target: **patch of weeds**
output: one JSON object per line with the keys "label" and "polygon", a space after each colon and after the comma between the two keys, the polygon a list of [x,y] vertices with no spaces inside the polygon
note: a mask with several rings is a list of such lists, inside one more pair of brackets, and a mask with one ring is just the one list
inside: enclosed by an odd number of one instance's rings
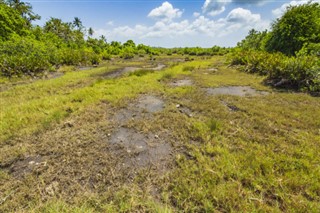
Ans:
{"label": "patch of weeds", "polygon": [[155,71],[146,69],[140,69],[142,70],[137,70],[133,72],[130,73],[129,76],[136,76],[140,77],[146,75],[150,73],[152,73]]}
{"label": "patch of weeds", "polygon": [[160,78],[159,80],[162,81],[163,80],[167,80],[173,78],[173,74],[170,72],[167,72],[163,73],[163,74]]}
{"label": "patch of weeds", "polygon": [[65,65],[61,66],[58,70],[58,72],[63,72],[64,73],[69,72],[76,71],[76,67],[74,66],[70,66]]}
{"label": "patch of weeds", "polygon": [[195,69],[195,67],[193,66],[184,66],[182,70],[185,72],[190,71],[194,71]]}
{"label": "patch of weeds", "polygon": [[218,121],[214,119],[211,119],[206,123],[208,127],[209,128],[211,133],[216,133],[219,129],[220,131],[221,125],[222,124]]}

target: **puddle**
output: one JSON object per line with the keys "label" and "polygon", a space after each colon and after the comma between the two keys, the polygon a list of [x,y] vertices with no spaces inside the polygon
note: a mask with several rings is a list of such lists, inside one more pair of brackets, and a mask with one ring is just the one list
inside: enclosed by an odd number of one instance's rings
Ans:
{"label": "puddle", "polygon": [[183,79],[181,80],[177,80],[171,83],[170,82],[170,86],[178,87],[185,86],[189,86],[193,85],[193,82],[191,80],[187,79]]}
{"label": "puddle", "polygon": [[150,113],[152,113],[161,111],[164,107],[164,102],[160,99],[153,96],[142,96],[138,101],[137,107],[146,111]]}
{"label": "puddle", "polygon": [[269,92],[263,91],[259,91],[252,88],[248,86],[229,86],[227,87],[209,88],[206,89],[207,93],[211,95],[231,95],[244,97],[245,96],[252,96],[261,95],[265,95],[269,94]]}
{"label": "puddle", "polygon": [[162,142],[159,136],[155,136],[150,134],[146,135],[138,132],[132,129],[120,127],[115,133],[111,135],[110,142],[111,148],[117,156],[123,159],[121,167],[134,167],[159,166],[163,165],[166,161],[170,154],[172,150],[172,148],[170,144]]}
{"label": "puddle", "polygon": [[18,161],[10,166],[8,169],[10,174],[15,177],[23,177],[28,174],[32,173],[33,171],[42,170],[40,169],[46,167],[46,162],[44,158],[40,156],[31,156],[33,157],[28,157],[23,160]]}
{"label": "puddle", "polygon": [[150,96],[143,96],[134,102],[128,105],[128,107],[118,110],[113,116],[112,120],[121,126],[122,125],[126,124],[128,121],[136,119],[145,119],[150,118],[151,114],[157,112],[162,111],[164,107],[164,102],[160,99],[156,97],[152,96],[148,95]]}

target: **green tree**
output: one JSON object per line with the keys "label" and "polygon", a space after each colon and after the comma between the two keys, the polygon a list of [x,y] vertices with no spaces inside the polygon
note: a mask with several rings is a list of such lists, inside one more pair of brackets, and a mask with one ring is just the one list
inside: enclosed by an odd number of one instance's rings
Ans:
{"label": "green tree", "polygon": [[128,47],[135,48],[136,46],[133,40],[130,40],[126,41],[123,45],[124,47]]}
{"label": "green tree", "polygon": [[82,22],[80,19],[81,18],[75,17],[74,18],[73,23],[74,27],[75,27],[80,31],[82,31],[83,27]]}
{"label": "green tree", "polygon": [[320,5],[317,3],[313,3],[309,2],[309,3],[297,6],[290,6],[282,17],[276,20],[272,25],[272,30],[269,38],[266,44],[266,50],[272,52],[278,51],[283,53],[287,55],[294,55],[307,43],[320,43]]}
{"label": "green tree", "polygon": [[236,45],[244,50],[254,49],[255,50],[263,50],[265,45],[266,44],[264,44],[268,34],[266,30],[261,32],[254,30],[256,29],[251,29],[246,37],[240,42]]}
{"label": "green tree", "polygon": [[23,31],[25,25],[25,21],[19,14],[15,9],[11,8],[5,4],[0,2],[0,40],[7,40],[12,35],[10,34],[16,33],[20,35],[24,32]]}
{"label": "green tree", "polygon": [[24,2],[23,2],[19,0],[7,0],[4,2],[12,8],[16,10],[21,16],[21,17],[25,19],[28,26],[31,26],[31,22],[35,20],[39,20],[41,17],[37,14],[36,14],[32,11],[32,7],[31,4]]}
{"label": "green tree", "polygon": [[89,37],[90,35],[91,37],[94,33],[94,30],[90,27],[88,30]]}

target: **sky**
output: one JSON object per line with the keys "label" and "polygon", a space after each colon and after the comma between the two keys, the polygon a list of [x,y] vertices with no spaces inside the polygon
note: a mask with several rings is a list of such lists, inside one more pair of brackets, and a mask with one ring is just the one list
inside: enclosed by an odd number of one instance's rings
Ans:
{"label": "sky", "polygon": [[[157,47],[211,47],[215,45],[226,47],[230,47],[234,46],[246,36],[249,30],[253,28],[260,31],[271,28],[271,23],[281,16],[288,5],[298,5],[308,2],[304,0],[296,0],[292,1],[282,0],[181,0],[93,0],[30,0],[28,1],[33,7],[33,11],[41,16],[41,20],[34,23],[41,26],[52,17],[61,19],[66,22],[72,22],[75,17],[79,17],[83,24],[87,28],[92,27],[94,31],[93,37],[99,38],[102,34],[106,37],[108,42],[115,41],[124,42],[131,39],[137,44],[143,43],[144,44]],[[314,0],[311,2],[320,2],[320,0]]]}

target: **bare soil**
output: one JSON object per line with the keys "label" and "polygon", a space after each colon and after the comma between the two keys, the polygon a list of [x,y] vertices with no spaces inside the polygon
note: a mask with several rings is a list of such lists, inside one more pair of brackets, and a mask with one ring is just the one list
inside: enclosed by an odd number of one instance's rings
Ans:
{"label": "bare soil", "polygon": [[225,87],[211,88],[207,88],[206,91],[208,94],[213,95],[231,95],[243,97],[246,96],[252,96],[263,95],[267,95],[270,93],[265,91],[260,91],[256,90],[249,86],[227,86]]}
{"label": "bare soil", "polygon": [[177,80],[169,84],[171,86],[175,87],[188,86],[192,86],[193,84],[192,80],[188,79],[183,79],[181,80]]}

